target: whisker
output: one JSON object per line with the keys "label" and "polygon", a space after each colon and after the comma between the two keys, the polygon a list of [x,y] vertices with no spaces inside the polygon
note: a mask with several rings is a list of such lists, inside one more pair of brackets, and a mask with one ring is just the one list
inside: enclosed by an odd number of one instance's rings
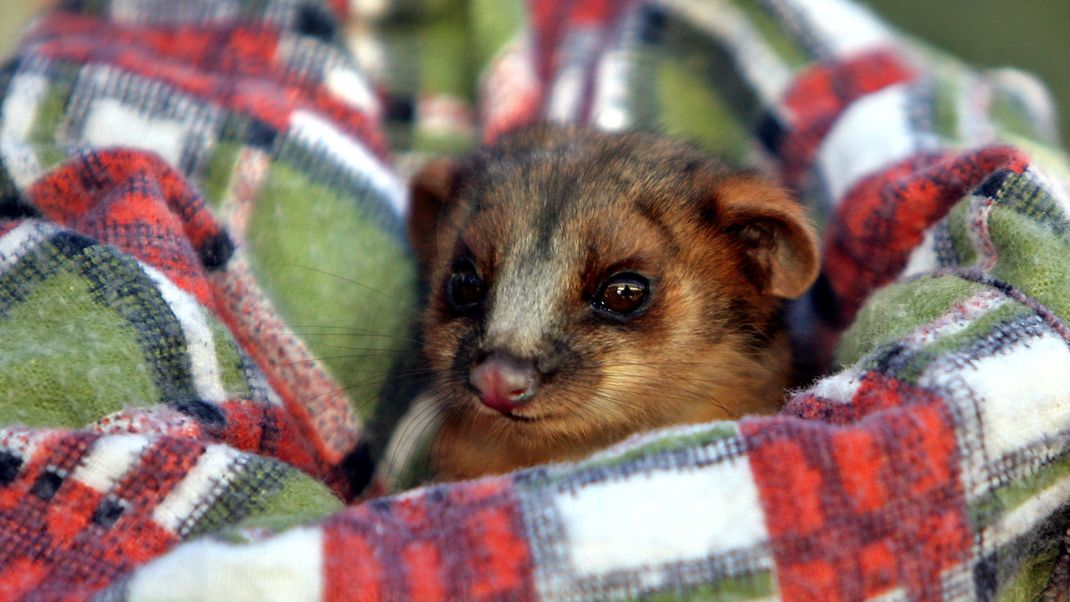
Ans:
{"label": "whisker", "polygon": [[429,396],[420,396],[413,405],[413,410],[407,413],[402,419],[403,424],[398,424],[388,444],[390,449],[388,465],[396,477],[400,473],[396,471],[404,470],[408,466],[402,466],[401,454],[419,451],[411,447],[412,439],[419,436],[442,415],[444,409]]}
{"label": "whisker", "polygon": [[295,267],[302,268],[338,279],[339,280],[349,283],[364,289],[385,299],[401,305],[404,308],[415,313],[419,313],[419,309],[406,302],[400,300],[369,285],[347,277],[314,267],[300,264],[289,264]]}
{"label": "whisker", "polygon": [[[394,350],[374,350],[368,349],[366,353],[356,354],[349,354],[334,356],[325,356],[293,361],[280,364],[288,367],[313,364],[348,359],[353,359],[365,357],[391,357],[399,353]],[[376,351],[384,353],[371,353]]]}
{"label": "whisker", "polygon": [[[371,330],[354,328],[343,326],[319,325],[294,325],[289,329],[269,331],[264,331],[268,334],[285,334],[323,336],[337,336],[356,335],[365,336],[371,338],[386,338],[420,344],[420,339],[389,333],[385,333]],[[313,329],[320,329],[327,332],[320,332]]]}

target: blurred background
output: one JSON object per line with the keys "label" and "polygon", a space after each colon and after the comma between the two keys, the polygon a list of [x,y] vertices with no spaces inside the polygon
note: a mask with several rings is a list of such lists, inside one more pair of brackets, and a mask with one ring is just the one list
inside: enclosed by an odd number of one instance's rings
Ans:
{"label": "blurred background", "polygon": [[0,0],[0,54],[6,55],[14,41],[18,31],[32,13],[36,0]]}
{"label": "blurred background", "polygon": [[[1061,124],[1064,146],[1070,138],[1070,35],[1065,31],[1070,23],[1070,0],[1030,0],[1026,2],[1008,2],[1004,0],[860,0],[876,9],[901,29],[961,57],[974,64],[985,67],[1014,66],[1033,72],[1049,86],[1060,108]],[[42,0],[0,0],[0,55],[7,55],[16,39],[18,32]]]}
{"label": "blurred background", "polygon": [[900,29],[963,58],[969,62],[982,67],[1017,66],[1038,76],[1050,89],[1059,108],[1063,146],[1070,142],[1070,37],[1066,31],[1070,23],[1070,0],[1030,0],[1026,2],[1008,2],[1004,0],[860,0],[875,9]]}

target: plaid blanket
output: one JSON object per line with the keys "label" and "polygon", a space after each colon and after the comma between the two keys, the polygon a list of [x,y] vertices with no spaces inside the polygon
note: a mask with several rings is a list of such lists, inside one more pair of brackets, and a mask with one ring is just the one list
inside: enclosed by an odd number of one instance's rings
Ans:
{"label": "plaid blanket", "polygon": [[[444,2],[356,3],[356,27],[372,33],[452,23],[470,34],[473,59],[424,63],[436,79],[478,73],[477,118],[484,140],[520,123],[542,119],[658,129],[774,171],[812,208],[824,230],[824,275],[808,300],[792,309],[792,326],[819,363],[834,361],[832,374],[793,394],[782,414],[647,433],[585,460],[452,485],[436,485],[342,507],[359,493],[392,487],[374,467],[394,403],[405,396],[413,275],[399,223],[405,200],[399,176],[415,137],[383,134],[415,116],[389,110],[390,100],[423,94],[420,76],[406,88],[342,49],[344,4],[283,0],[73,0],[36,23],[0,76],[0,418],[0,561],[3,599],[562,599],[879,600],[1066,599],[1070,576],[1067,530],[1070,525],[1070,271],[1070,164],[1054,140],[1050,104],[1035,81],[1014,71],[977,72],[898,34],[849,0],[470,1],[456,20]],[[466,113],[444,114],[446,131],[464,131]]]}

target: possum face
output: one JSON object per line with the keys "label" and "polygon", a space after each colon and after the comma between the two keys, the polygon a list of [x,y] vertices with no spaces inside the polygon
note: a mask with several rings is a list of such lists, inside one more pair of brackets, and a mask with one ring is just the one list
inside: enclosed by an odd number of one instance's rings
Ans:
{"label": "possum face", "polygon": [[608,135],[586,130],[535,128],[508,136],[496,146],[461,160],[435,163],[415,178],[410,229],[430,293],[424,320],[424,351],[435,379],[429,390],[446,418],[436,449],[438,472],[447,477],[466,477],[582,455],[641,429],[776,410],[789,375],[790,357],[780,321],[780,299],[800,295],[816,277],[816,240],[799,207],[779,189],[753,176],[730,171],[693,150],[650,135]]}

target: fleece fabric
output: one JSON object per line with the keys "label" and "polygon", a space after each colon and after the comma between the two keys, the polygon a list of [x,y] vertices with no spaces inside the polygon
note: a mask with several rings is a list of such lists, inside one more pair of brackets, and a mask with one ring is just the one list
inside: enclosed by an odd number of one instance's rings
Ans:
{"label": "fleece fabric", "polygon": [[[1011,71],[978,72],[903,36],[850,0],[409,0],[396,2],[265,0],[68,0],[36,22],[0,73],[0,510],[0,598],[16,600],[445,600],[449,599],[956,600],[1063,599],[1068,594],[1070,501],[1070,174],[1044,90],[1026,75]],[[390,434],[380,418],[413,379],[403,360],[412,343],[414,271],[404,237],[404,175],[422,155],[491,140],[510,127],[541,120],[591,124],[610,130],[654,128],[771,172],[811,208],[823,231],[823,275],[809,297],[792,309],[792,328],[830,374],[791,396],[782,414],[648,432],[578,463],[538,467],[503,476],[360,499],[399,488],[420,437]],[[398,428],[422,425],[417,405]]]}

